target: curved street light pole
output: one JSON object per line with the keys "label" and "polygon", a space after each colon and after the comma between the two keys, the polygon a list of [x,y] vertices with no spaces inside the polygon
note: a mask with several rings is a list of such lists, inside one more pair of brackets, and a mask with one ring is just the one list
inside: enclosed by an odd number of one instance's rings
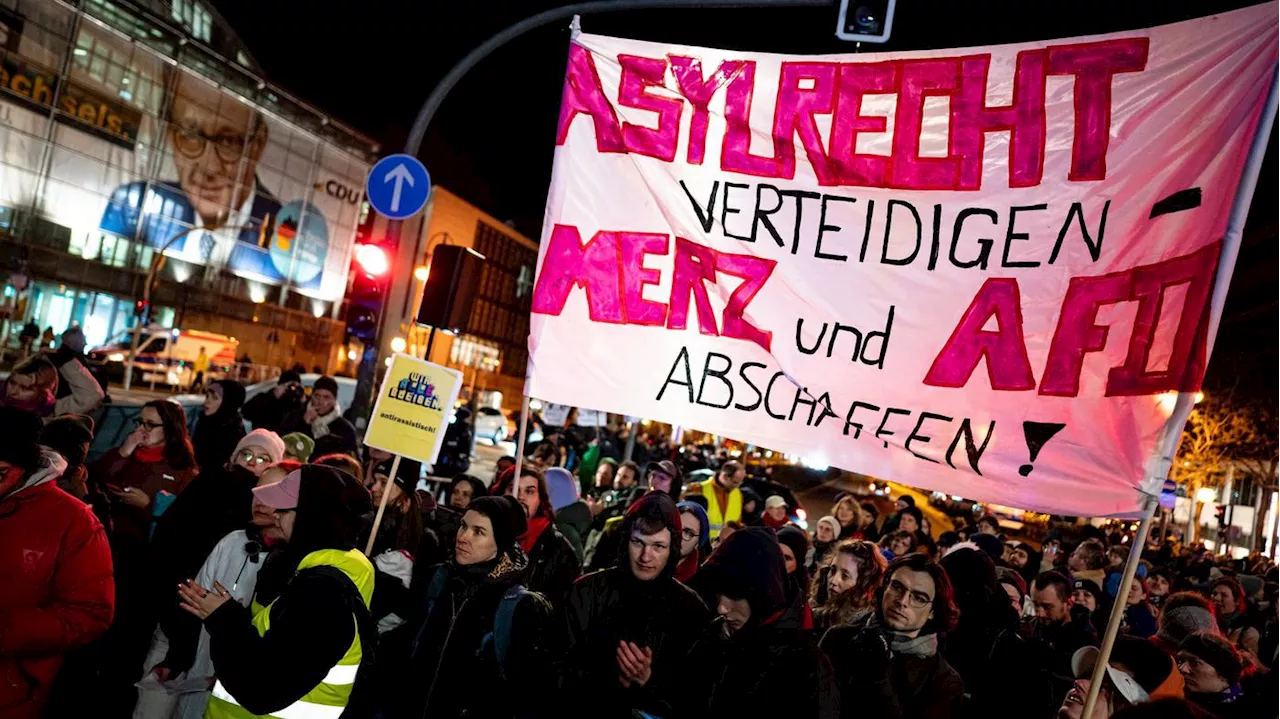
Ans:
{"label": "curved street light pole", "polygon": [[[173,236],[152,255],[145,281],[143,291],[144,313],[150,306],[150,297],[156,274],[166,259],[165,253],[173,244],[193,231],[206,228],[191,227],[181,231]],[[130,349],[127,357],[123,383],[125,392],[130,390],[135,366],[135,359],[140,343],[142,327],[142,317],[140,316],[133,330]],[[225,231],[240,232],[249,229],[255,229],[250,225],[233,228],[218,228]]]}
{"label": "curved street light pole", "polygon": [[648,9],[673,9],[801,7],[830,7],[833,0],[593,0],[550,9],[534,15],[512,25],[491,37],[462,58],[440,81],[420,109],[406,141],[405,153],[416,156],[424,139],[428,126],[449,92],[479,62],[501,46],[532,29],[579,15],[608,12]]}

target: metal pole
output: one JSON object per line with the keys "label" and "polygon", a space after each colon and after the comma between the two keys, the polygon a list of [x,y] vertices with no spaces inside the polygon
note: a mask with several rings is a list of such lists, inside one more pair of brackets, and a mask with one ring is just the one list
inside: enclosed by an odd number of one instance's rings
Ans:
{"label": "metal pole", "polygon": [[522,403],[518,433],[518,441],[515,454],[515,461],[513,481],[513,496],[518,490],[518,485],[522,467],[527,434],[527,426],[529,421],[530,405],[529,395],[525,394],[522,399]]}
{"label": "metal pole", "polygon": [[632,421],[629,433],[625,448],[624,457],[624,461],[630,461],[632,458],[637,438],[639,423],[638,421]]}
{"label": "metal pole", "polygon": [[522,20],[491,37],[464,57],[442,78],[420,109],[407,139],[405,153],[417,156],[428,126],[449,92],[476,64],[501,46],[532,29],[583,14],[646,9],[744,8],[789,7],[830,7],[830,0],[597,0],[590,2],[582,2],[547,10]]}
{"label": "metal pole", "polygon": [[[1270,85],[1233,201],[1218,263],[1214,287],[1209,304],[1206,357],[1211,355],[1242,237],[1242,232],[1277,111],[1277,74],[1274,70]],[[1096,704],[1105,668],[1126,606],[1125,602],[1151,522],[1160,489],[1158,484],[1147,497],[1143,520],[1128,559],[1104,640],[1093,671],[1082,715],[1090,718]],[[1195,392],[1179,392],[1171,417],[1165,426],[1156,458],[1160,460],[1156,465],[1165,470],[1145,478],[1149,484],[1162,483],[1175,454],[1184,426],[1195,403]]]}
{"label": "metal pole", "polygon": [[1129,555],[1123,571],[1122,578],[1108,622],[1102,644],[1091,675],[1089,691],[1082,716],[1091,717],[1103,679],[1103,675],[1123,617],[1127,608],[1126,600],[1132,585],[1136,571],[1152,522],[1155,510],[1158,505],[1158,497],[1147,496],[1143,516],[1137,534],[1131,543]]}

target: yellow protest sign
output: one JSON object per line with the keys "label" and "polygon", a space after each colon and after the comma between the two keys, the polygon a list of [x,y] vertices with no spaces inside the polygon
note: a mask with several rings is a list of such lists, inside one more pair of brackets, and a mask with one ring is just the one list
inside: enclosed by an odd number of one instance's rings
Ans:
{"label": "yellow protest sign", "polygon": [[428,362],[406,354],[394,354],[378,394],[364,439],[366,445],[426,463],[435,463],[462,381],[461,374],[455,370]]}

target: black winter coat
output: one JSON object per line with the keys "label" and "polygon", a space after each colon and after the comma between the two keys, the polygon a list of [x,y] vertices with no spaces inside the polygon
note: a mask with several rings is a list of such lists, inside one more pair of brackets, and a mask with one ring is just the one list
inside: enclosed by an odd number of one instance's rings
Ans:
{"label": "black winter coat", "polygon": [[[317,569],[299,571],[290,579],[271,608],[269,632],[260,637],[251,620],[250,610],[234,601],[226,602],[205,619],[204,624],[210,635],[210,652],[218,678],[244,708],[255,714],[268,715],[292,704],[318,685],[349,649],[356,631],[348,601],[351,585]],[[271,672],[264,673],[263,660],[271,657]]]}
{"label": "black winter coat", "polygon": [[[628,567],[615,567],[584,576],[574,584],[563,607],[558,610],[564,630],[563,662],[557,673],[563,698],[559,704],[568,716],[597,717],[630,717],[633,708],[661,717],[671,717],[671,699],[676,693],[677,685],[695,678],[679,674],[694,639],[711,618],[705,605],[695,592],[668,575],[644,583],[633,578]],[[651,680],[643,687],[623,688],[618,679],[617,647],[624,640],[654,651]]]}
{"label": "black winter coat", "polygon": [[203,470],[210,470],[220,468],[228,462],[239,441],[245,436],[243,420],[238,413],[227,416],[201,417],[192,436],[192,441],[197,465]]}
{"label": "black winter coat", "polygon": [[995,717],[1015,705],[1029,717],[1052,717],[1061,703],[1055,703],[1056,690],[1047,668],[1037,663],[1036,650],[1021,636],[1018,616],[1007,603],[975,608],[961,615],[957,628],[946,636],[941,649],[942,655],[961,677],[967,697],[965,717]]}
{"label": "black winter coat", "polygon": [[529,553],[528,589],[543,595],[554,607],[559,607],[567,596],[574,582],[581,574],[581,563],[569,542],[552,523],[545,528]]}
{"label": "black winter coat", "polygon": [[841,698],[838,684],[830,663],[814,644],[810,633],[780,619],[772,624],[744,628],[727,639],[722,638],[722,620],[716,618],[706,627],[688,657],[682,675],[682,691],[678,698],[675,716],[681,719],[701,719],[705,717],[761,717],[797,719],[835,719],[841,716]]}
{"label": "black winter coat", "polygon": [[412,636],[409,661],[393,668],[404,673],[390,685],[390,716],[417,719],[424,717],[482,717],[486,719],[544,714],[547,709],[531,700],[549,697],[545,689],[550,678],[545,670],[552,612],[547,602],[537,595],[527,596],[515,607],[506,666],[512,670],[501,680],[493,640],[484,640],[494,629],[494,619],[500,600],[508,588],[524,582],[528,562],[517,546],[492,562],[464,567],[450,563],[437,566],[437,571],[447,572],[448,579],[429,616],[419,624],[407,628]]}
{"label": "black winter coat", "polygon": [[839,680],[843,711],[842,716],[848,719],[875,717],[882,719],[950,719],[961,715],[965,687],[959,675],[938,652],[928,656],[892,654],[885,634],[871,622],[860,626],[839,626],[828,631],[821,641],[821,648],[830,659]]}
{"label": "black winter coat", "polygon": [[301,392],[285,393],[283,397],[277,398],[272,390],[267,390],[250,399],[242,408],[241,413],[252,425],[254,429],[265,429],[276,432],[282,436],[286,433],[281,431],[286,420],[304,405]]}

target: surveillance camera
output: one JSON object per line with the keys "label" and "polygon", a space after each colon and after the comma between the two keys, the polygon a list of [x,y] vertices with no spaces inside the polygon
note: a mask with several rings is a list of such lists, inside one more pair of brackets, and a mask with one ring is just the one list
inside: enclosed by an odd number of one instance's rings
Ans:
{"label": "surveillance camera", "polygon": [[879,43],[887,42],[891,33],[896,0],[841,0],[836,34],[838,38],[848,41]]}

